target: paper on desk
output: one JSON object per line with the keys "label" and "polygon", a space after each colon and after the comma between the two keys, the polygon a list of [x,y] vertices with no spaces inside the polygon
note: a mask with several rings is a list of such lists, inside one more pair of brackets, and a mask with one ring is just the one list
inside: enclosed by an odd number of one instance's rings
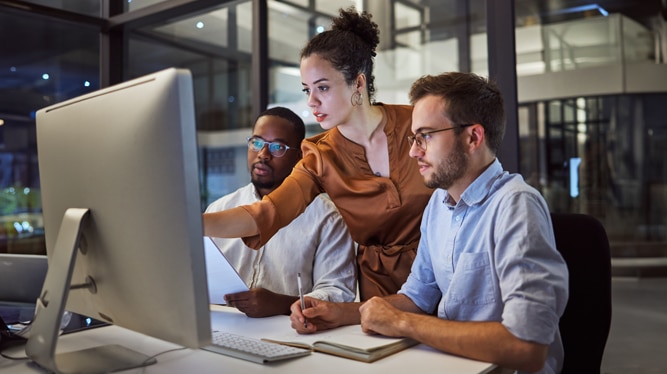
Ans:
{"label": "paper on desk", "polygon": [[388,337],[380,335],[364,333],[359,325],[348,325],[311,334],[300,334],[295,331],[273,336],[263,338],[270,341],[289,343],[294,343],[313,346],[319,343],[326,343],[350,347],[354,349],[367,350],[371,350],[397,343],[406,339]]}
{"label": "paper on desk", "polygon": [[211,304],[226,304],[223,295],[250,290],[244,282],[234,268],[228,261],[213,241],[211,237],[204,236],[205,255],[208,285],[209,299]]}

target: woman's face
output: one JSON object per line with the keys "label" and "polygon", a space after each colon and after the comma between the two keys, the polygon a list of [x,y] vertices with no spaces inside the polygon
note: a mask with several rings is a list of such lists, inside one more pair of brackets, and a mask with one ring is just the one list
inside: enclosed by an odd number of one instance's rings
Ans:
{"label": "woman's face", "polygon": [[313,54],[301,60],[300,70],[303,89],[308,98],[307,102],[316,121],[326,130],[347,122],[353,109],[351,98],[355,91],[354,87],[347,84],[343,74],[334,68],[330,62],[322,58],[318,54]]}

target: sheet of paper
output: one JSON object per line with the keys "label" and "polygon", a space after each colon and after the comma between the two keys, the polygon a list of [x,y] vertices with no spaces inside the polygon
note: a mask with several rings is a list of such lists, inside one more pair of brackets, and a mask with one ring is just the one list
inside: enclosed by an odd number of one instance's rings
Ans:
{"label": "sheet of paper", "polygon": [[398,342],[402,338],[393,338],[380,335],[368,334],[364,333],[359,325],[348,325],[311,334],[299,334],[295,331],[274,336],[266,336],[265,339],[285,342],[289,342],[306,344],[312,346],[315,342],[322,341],[364,349],[371,349]]}
{"label": "sheet of paper", "polygon": [[248,291],[248,287],[215,244],[211,237],[204,236],[205,257],[206,263],[208,284],[209,298],[211,304],[225,304],[224,295],[237,292]]}

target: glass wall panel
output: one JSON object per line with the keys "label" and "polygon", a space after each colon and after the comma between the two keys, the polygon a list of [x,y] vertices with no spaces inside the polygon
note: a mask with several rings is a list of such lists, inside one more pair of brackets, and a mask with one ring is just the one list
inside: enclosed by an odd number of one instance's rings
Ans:
{"label": "glass wall panel", "polygon": [[348,0],[334,0],[336,1],[328,0],[315,0],[315,10],[330,16],[333,17],[337,16],[340,8],[347,8],[354,5],[357,9],[364,9],[363,1]]}
{"label": "glass wall panel", "polygon": [[310,0],[285,0],[281,2],[285,3],[295,5],[302,7],[308,7],[310,2]]}
{"label": "glass wall panel", "polygon": [[424,21],[424,13],[422,9],[411,7],[399,2],[395,3],[394,2],[395,26],[397,30],[395,40],[392,42],[403,47],[414,48],[419,48],[424,42],[424,33],[421,27]]}
{"label": "glass wall panel", "polygon": [[[655,32],[648,26],[621,14],[610,14],[606,16],[597,14],[583,18],[557,22],[546,25],[535,24],[531,21],[522,23],[517,20],[516,37],[517,75],[530,75],[561,71],[585,69],[600,66],[626,63],[655,61]],[[534,16],[528,19],[535,20]]]}
{"label": "glass wall panel", "polygon": [[330,23],[330,18],[314,16],[310,11],[304,10],[300,7],[295,7],[286,2],[274,1],[269,1],[268,33],[270,66],[269,67],[269,106],[278,105],[288,107],[303,116],[304,120],[311,115],[304,101],[304,96],[301,90],[301,82],[299,68],[300,51],[307,43],[311,35],[318,26],[323,28]]}
{"label": "glass wall panel", "polygon": [[[101,0],[25,0],[26,2],[48,7],[59,9],[90,16],[97,17],[101,16]],[[142,2],[147,0],[138,0]]]}
{"label": "glass wall panel", "polygon": [[[222,8],[192,17],[181,19],[159,26],[151,27],[150,31],[163,38],[168,39],[185,44],[192,43],[201,43],[207,46],[217,46],[225,48],[230,47],[230,42],[229,38],[237,35],[237,33],[229,33],[227,28],[229,24],[229,8]],[[234,38],[233,43],[238,46],[238,38]]]}
{"label": "glass wall panel", "polygon": [[[269,1],[269,17],[268,32],[270,65],[269,70],[269,106],[280,105],[291,109],[302,117],[307,125],[307,135],[312,135],[321,131],[319,125],[315,122],[307,105],[302,91],[299,67],[300,53],[312,36],[329,28],[333,16],[324,15],[321,8],[311,9],[292,5],[293,2]],[[339,7],[351,5],[349,1],[334,2],[329,3],[329,8],[336,7],[334,12],[337,14]]]}
{"label": "glass wall panel", "polygon": [[461,60],[469,61],[477,54],[486,72],[486,36],[474,43],[476,50],[462,49],[461,45],[469,46],[472,42],[467,23],[474,24],[470,28],[481,33],[485,28],[478,25],[484,24],[484,3],[479,1],[473,13],[469,14],[464,2],[454,0],[421,2],[381,0],[363,2],[347,1],[317,1],[314,9],[288,1],[270,1],[269,31],[270,77],[269,85],[270,103],[287,106],[304,116],[310,132],[317,131],[318,126],[310,114],[303,96],[299,92],[301,88],[298,70],[298,58],[300,50],[314,34],[330,27],[331,17],[337,15],[339,9],[352,5],[371,13],[380,30],[380,41],[375,62],[376,101],[391,103],[408,103],[408,88],[421,75],[459,70]]}
{"label": "glass wall panel", "polygon": [[[598,11],[570,15],[548,23],[538,24],[549,17],[518,15],[516,31],[518,86],[526,88],[526,92],[518,92],[524,102],[520,104],[521,159],[539,158],[534,162],[522,161],[521,170],[528,181],[543,192],[552,210],[590,214],[601,220],[607,230],[614,255],[665,255],[659,250],[667,241],[667,209],[665,202],[667,179],[667,148],[657,146],[657,141],[664,141],[667,124],[659,110],[667,103],[667,64],[657,64],[657,45],[654,39],[658,34],[653,14],[641,15],[640,10],[624,14]],[[541,90],[533,90],[528,86],[540,84]],[[530,75],[537,75],[540,79],[532,79]],[[541,136],[540,126],[546,130]],[[529,178],[537,174],[541,178]]]}
{"label": "glass wall panel", "polygon": [[99,88],[99,30],[53,20],[23,12],[0,12],[0,43],[3,51],[0,60],[0,252],[25,253],[45,253],[41,207],[35,121],[36,111],[44,107],[94,90]]}
{"label": "glass wall panel", "polygon": [[[667,239],[667,227],[665,198],[667,191],[667,149],[657,144],[667,144],[667,123],[660,111],[667,102],[667,94],[655,94],[615,95],[552,100],[545,106],[530,104],[522,105],[520,109],[520,131],[522,160],[531,159],[531,162],[522,161],[521,170],[527,181],[542,191],[552,210],[590,214],[601,220],[605,226],[613,248],[647,248],[664,246]],[[547,130],[544,140],[538,126],[545,126]],[[535,151],[544,143],[546,153]],[[544,113],[538,116],[543,107]],[[537,175],[546,177],[532,178]]]}
{"label": "glass wall panel", "polygon": [[167,1],[169,0],[125,0],[125,5],[126,11],[132,11],[147,7],[155,4]]}
{"label": "glass wall panel", "polygon": [[[235,33],[237,38],[236,43],[238,50],[243,52],[252,53],[252,24],[253,20],[252,5],[252,1],[245,1],[229,8],[234,10],[236,14],[235,25],[236,31]],[[233,33],[235,31],[231,30],[229,31]]]}
{"label": "glass wall panel", "polygon": [[200,153],[200,173],[202,189],[202,210],[215,199],[245,184],[248,180],[245,163],[245,138],[252,123],[252,92],[250,79],[252,40],[252,3],[248,1],[219,7],[195,16],[189,16],[158,25],[143,28],[132,33],[129,40],[127,79],[132,78],[170,67],[189,68],[193,76],[197,127],[199,131]]}
{"label": "glass wall panel", "polygon": [[[660,199],[665,177],[664,123],[658,113],[667,84],[661,83],[654,29],[649,24],[622,14],[596,12],[556,17],[544,14],[558,12],[520,1],[516,23],[516,44],[519,97],[529,77],[544,79],[562,73],[550,81],[531,81],[532,91],[540,97],[522,97],[519,113],[520,152],[535,157],[522,159],[521,172],[549,197],[553,209],[589,212],[613,222],[613,214],[632,216],[636,223],[616,230],[623,238],[663,238],[664,201]],[[311,117],[301,90],[298,53],[312,36],[328,27],[339,9],[354,5],[371,13],[381,32],[375,71],[378,102],[406,103],[409,87],[418,76],[446,71],[471,71],[484,75],[488,73],[485,0],[439,0],[425,1],[395,0],[354,1],[269,0],[269,58],[269,105],[286,105],[305,118],[310,136],[321,130]],[[197,121],[201,151],[202,205],[246,183],[245,140],[253,120],[251,73],[253,13],[251,1],[221,2],[221,6],[196,16],[185,14],[166,23],[130,32],[123,78],[128,79],[173,66],[188,68],[193,72]],[[2,187],[30,194],[39,187],[36,169],[34,119],[30,114],[40,107],[99,88],[99,31],[17,13],[15,9],[9,14],[0,13],[0,40],[6,50],[0,61],[0,141]],[[93,16],[99,15],[101,2],[34,0],[35,4]],[[125,5],[128,12],[158,4],[166,0],[134,0]],[[37,203],[23,203],[14,195],[14,212],[33,209]],[[624,67],[596,79],[592,73],[615,64]],[[5,192],[2,207],[6,212],[12,206]],[[633,70],[646,71],[649,77],[627,75]],[[11,222],[6,226],[17,232],[24,224]],[[650,89],[641,89],[646,82],[652,83]],[[632,85],[634,92],[624,92]]]}

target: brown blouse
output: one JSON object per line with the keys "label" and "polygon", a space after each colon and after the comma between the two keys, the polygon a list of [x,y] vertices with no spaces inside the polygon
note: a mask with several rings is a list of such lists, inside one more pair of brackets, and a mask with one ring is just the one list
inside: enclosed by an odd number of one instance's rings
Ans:
{"label": "brown blouse", "polygon": [[387,137],[390,168],[390,178],[375,176],[367,161],[364,148],[346,138],[335,128],[307,139],[302,144],[303,158],[281,185],[260,202],[242,207],[253,216],[259,229],[259,235],[243,239],[249,247],[259,248],[273,235],[304,211],[305,207],[320,193],[327,193],[338,208],[353,238],[358,244],[357,262],[359,271],[360,299],[365,300],[373,296],[396,293],[407,277],[415,256],[420,235],[420,223],[423,211],[433,191],[424,185],[416,163],[408,154],[410,146],[406,138],[410,133],[412,106],[379,104],[384,110],[384,131]]}

